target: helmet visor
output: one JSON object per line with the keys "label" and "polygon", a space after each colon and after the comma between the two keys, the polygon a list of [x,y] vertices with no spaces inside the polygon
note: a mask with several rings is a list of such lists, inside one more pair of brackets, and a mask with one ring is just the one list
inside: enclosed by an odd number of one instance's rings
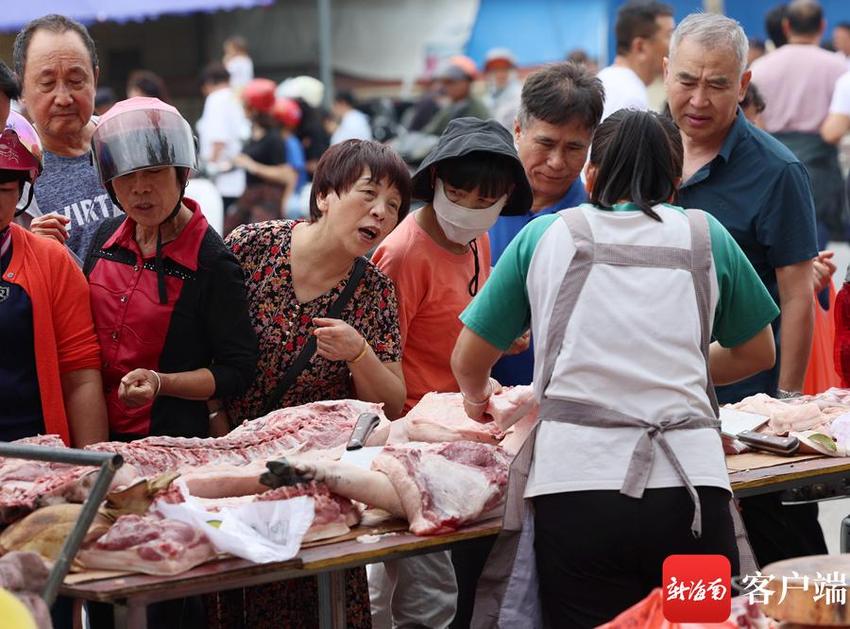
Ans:
{"label": "helmet visor", "polygon": [[99,124],[92,138],[92,146],[96,168],[104,185],[117,177],[142,169],[164,166],[182,167],[196,169],[196,155],[194,138],[189,124],[178,114],[156,109],[141,109],[122,113]]}

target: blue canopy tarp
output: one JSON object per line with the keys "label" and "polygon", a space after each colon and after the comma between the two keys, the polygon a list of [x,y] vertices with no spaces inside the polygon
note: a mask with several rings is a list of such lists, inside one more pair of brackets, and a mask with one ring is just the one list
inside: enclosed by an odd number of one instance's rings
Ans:
{"label": "blue canopy tarp", "polygon": [[51,13],[60,13],[86,23],[101,21],[112,21],[123,22],[154,18],[164,14],[178,14],[247,8],[273,4],[274,0],[9,0],[5,0],[0,11],[0,31],[16,31],[32,19]]}

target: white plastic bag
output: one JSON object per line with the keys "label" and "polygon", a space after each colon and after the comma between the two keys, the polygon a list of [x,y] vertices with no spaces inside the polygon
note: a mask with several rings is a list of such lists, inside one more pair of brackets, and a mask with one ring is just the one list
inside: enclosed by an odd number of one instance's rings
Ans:
{"label": "white plastic bag", "polygon": [[176,482],[186,501],[175,504],[158,501],[154,507],[166,517],[187,523],[203,531],[217,551],[228,553],[256,563],[266,563],[290,560],[298,553],[303,538],[312,523],[314,516],[314,501],[305,495],[286,500],[253,502],[234,508],[225,508],[218,512],[209,512],[192,496],[179,478]]}

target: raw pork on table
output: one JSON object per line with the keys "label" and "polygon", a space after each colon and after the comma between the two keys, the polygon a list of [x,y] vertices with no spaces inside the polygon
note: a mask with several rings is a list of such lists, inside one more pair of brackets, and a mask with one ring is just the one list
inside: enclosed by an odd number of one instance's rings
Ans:
{"label": "raw pork on table", "polygon": [[458,441],[438,444],[413,444],[386,446],[372,463],[372,469],[384,473],[389,479],[400,498],[412,532],[418,535],[429,535],[453,531],[463,525],[481,518],[503,506],[511,457],[499,447],[472,441]]}
{"label": "raw pork on table", "polygon": [[[404,418],[393,423],[404,422],[407,441],[435,443],[453,441],[477,441],[483,443],[497,444],[502,439],[506,430],[519,420],[530,413],[536,413],[537,406],[533,396],[532,386],[518,386],[506,387],[491,397],[486,414],[492,421],[483,423],[470,419],[465,412],[463,405],[463,396],[459,393],[428,393],[416,404]],[[390,439],[391,443],[403,442],[403,439]],[[393,433],[397,430],[394,424]]]}
{"label": "raw pork on table", "polygon": [[80,563],[90,569],[118,570],[156,575],[172,575],[181,573],[214,558],[216,553],[205,535],[190,525],[175,520],[161,519],[153,515],[126,515],[119,518],[106,534],[80,551],[77,557]]}
{"label": "raw pork on table", "polygon": [[225,436],[216,438],[149,437],[128,443],[108,442],[91,445],[87,449],[120,453],[124,457],[125,465],[131,465],[141,474],[148,476],[169,471],[181,471],[209,464],[223,464],[242,465],[259,460],[268,460],[310,450],[342,451],[359,416],[363,413],[376,413],[381,421],[366,445],[385,444],[390,425],[383,413],[381,404],[349,400],[337,400],[312,403],[274,411],[263,417],[245,422]]}

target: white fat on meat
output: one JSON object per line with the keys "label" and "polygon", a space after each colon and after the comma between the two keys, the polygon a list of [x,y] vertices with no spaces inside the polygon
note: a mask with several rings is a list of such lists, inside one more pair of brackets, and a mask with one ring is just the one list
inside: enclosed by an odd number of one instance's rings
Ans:
{"label": "white fat on meat", "polygon": [[481,423],[470,419],[464,409],[461,393],[442,393],[430,392],[421,398],[403,419],[406,425],[406,436],[410,441],[435,443],[462,440],[493,444],[497,443],[502,434],[500,430],[493,422]]}
{"label": "white fat on meat", "polygon": [[533,388],[531,385],[503,387],[501,391],[491,396],[486,413],[491,416],[495,425],[502,431],[506,431],[516,423],[530,414],[536,417],[538,409],[538,405],[534,397]]}
{"label": "white fat on meat", "polygon": [[119,518],[107,533],[78,553],[78,559],[86,568],[138,572],[154,575],[170,575],[179,574],[214,558],[216,553],[208,539],[204,534],[188,524],[174,520],[157,518],[153,516],[124,515]]}
{"label": "white fat on meat", "polygon": [[769,417],[768,428],[771,433],[780,435],[793,431],[809,430],[824,423],[826,419],[822,416],[820,407],[815,402],[798,402],[779,400],[761,393],[746,398],[740,402],[732,405],[735,409]]}
{"label": "white fat on meat", "polygon": [[372,462],[372,469],[383,473],[388,477],[399,497],[412,532],[418,535],[429,535],[450,532],[503,506],[511,457],[497,446],[467,440],[440,444],[414,444],[387,446]]}

